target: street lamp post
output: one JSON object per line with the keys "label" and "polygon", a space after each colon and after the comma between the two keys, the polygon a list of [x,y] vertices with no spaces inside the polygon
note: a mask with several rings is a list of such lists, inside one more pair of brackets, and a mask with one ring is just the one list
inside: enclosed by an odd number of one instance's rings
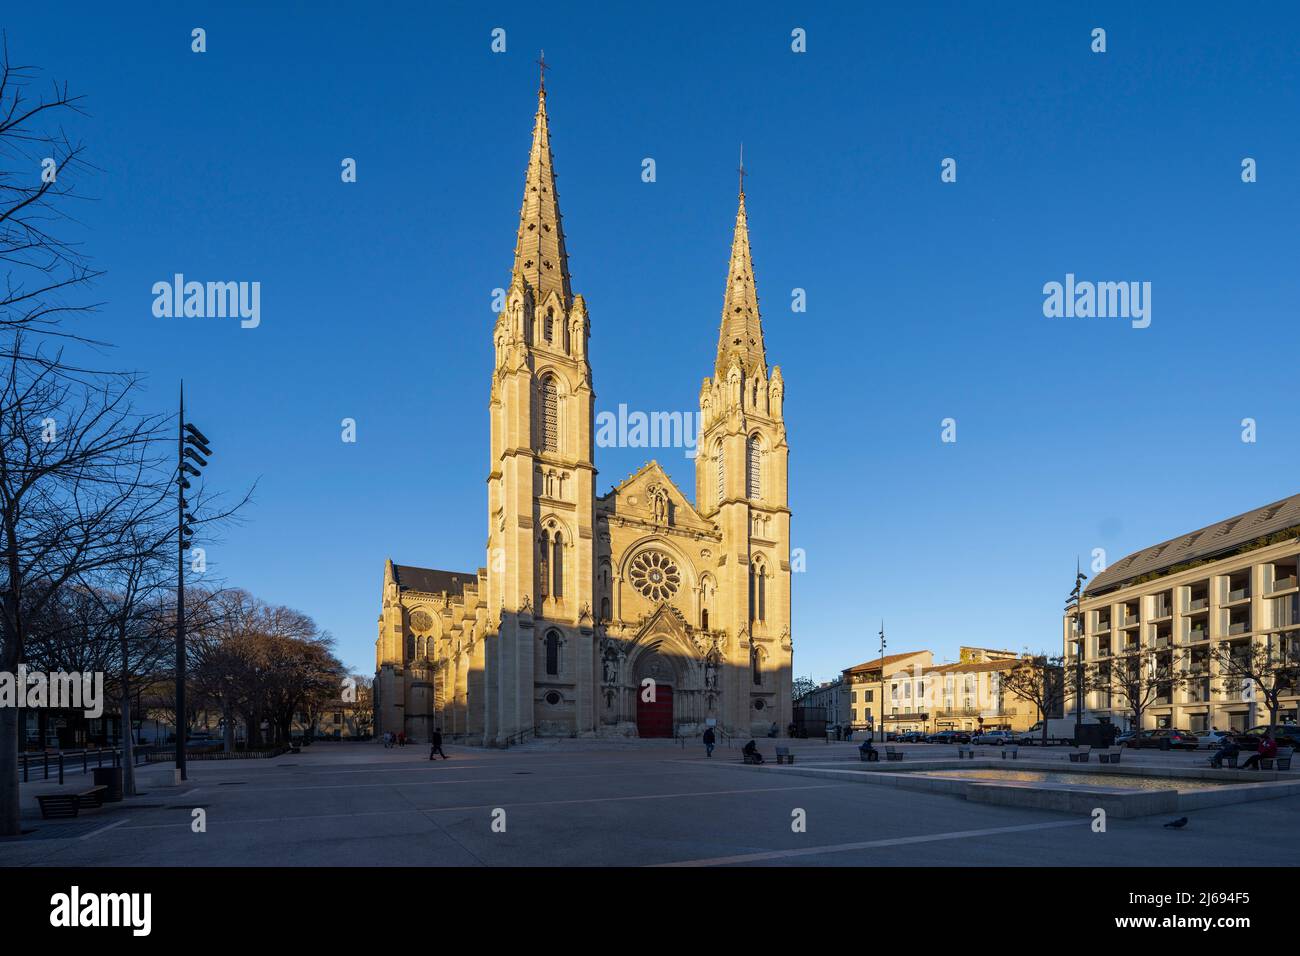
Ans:
{"label": "street lamp post", "polygon": [[1073,589],[1067,599],[1066,610],[1070,615],[1072,631],[1076,650],[1076,666],[1075,670],[1076,690],[1076,728],[1075,743],[1079,741],[1081,734],[1084,700],[1083,696],[1084,678],[1084,640],[1081,626],[1081,613],[1082,585],[1087,579],[1076,561],[1076,577]]}
{"label": "street lamp post", "polygon": [[885,725],[884,718],[885,698],[883,665],[885,650],[887,645],[885,635],[884,627],[882,619],[879,635],[880,643],[880,679],[881,699],[877,703],[877,722],[879,726],[881,743],[885,744]]}
{"label": "street lamp post", "polygon": [[176,644],[176,767],[182,780],[187,780],[186,751],[186,681],[187,675],[184,579],[185,553],[192,546],[193,516],[188,510],[189,504],[184,493],[192,486],[187,476],[199,477],[207,462],[205,457],[212,454],[206,437],[193,425],[185,422],[183,381],[180,388],[178,423],[178,465],[177,469],[178,501],[178,546]]}

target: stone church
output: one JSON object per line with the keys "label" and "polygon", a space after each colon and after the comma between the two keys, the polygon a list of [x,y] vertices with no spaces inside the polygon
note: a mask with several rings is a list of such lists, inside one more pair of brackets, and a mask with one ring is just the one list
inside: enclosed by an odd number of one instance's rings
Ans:
{"label": "stone church", "polygon": [[467,574],[385,562],[376,647],[375,711],[377,728],[425,742],[433,728],[468,744],[503,745],[532,736],[665,736],[698,734],[710,723],[738,737],[766,734],[774,722],[784,732],[791,718],[792,637],[788,453],[781,370],[767,364],[750,248],[742,177],[714,368],[699,388],[700,430],[692,501],[653,460],[598,498],[594,454],[594,382],[588,352],[591,316],[583,296],[572,291],[554,173],[544,83],[539,94],[509,286],[494,328],[495,364],[491,374],[486,566]]}

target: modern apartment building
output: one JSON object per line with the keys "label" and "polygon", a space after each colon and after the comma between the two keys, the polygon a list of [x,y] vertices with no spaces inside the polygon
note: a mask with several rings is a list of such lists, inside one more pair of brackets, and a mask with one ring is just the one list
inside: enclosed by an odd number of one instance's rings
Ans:
{"label": "modern apartment building", "polygon": [[[1142,717],[1142,729],[1171,727],[1196,733],[1213,729],[1242,729],[1267,722],[1268,712],[1251,683],[1232,673],[1230,680],[1214,649],[1241,657],[1254,645],[1280,658],[1291,652],[1300,636],[1300,591],[1296,566],[1300,555],[1300,494],[1133,553],[1096,575],[1084,591],[1078,615],[1067,613],[1063,623],[1067,683],[1072,680],[1081,653],[1087,673],[1095,674],[1101,686],[1086,695],[1085,711],[1129,729],[1132,720],[1125,694],[1116,692],[1118,668],[1138,663],[1145,668],[1185,675],[1158,690]],[[1297,689],[1282,694],[1279,720],[1296,720]]]}

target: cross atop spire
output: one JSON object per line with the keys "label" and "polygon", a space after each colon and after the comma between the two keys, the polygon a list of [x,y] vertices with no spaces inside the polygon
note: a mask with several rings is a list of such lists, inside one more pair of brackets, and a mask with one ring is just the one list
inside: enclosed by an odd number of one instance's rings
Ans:
{"label": "cross atop spire", "polygon": [[[545,90],[544,85],[539,89],[537,109],[519,223],[512,276],[520,281],[533,293],[535,302],[539,304],[550,291],[557,291],[566,309],[572,300],[568,265],[551,152]],[[538,61],[544,82],[544,53]]]}
{"label": "cross atop spire", "polygon": [[739,180],[739,196],[744,197],[744,178],[746,174],[744,169],[743,156],[743,140],[740,145],[740,164],[738,168]]}
{"label": "cross atop spire", "polygon": [[539,60],[535,61],[539,64],[539,90],[544,91],[545,87],[545,71],[550,68],[546,63],[543,48],[540,52]]}
{"label": "cross atop spire", "polygon": [[716,372],[719,378],[725,378],[734,358],[738,359],[746,376],[767,374],[763,336],[748,232],[743,181],[743,158],[742,154],[741,183],[720,330]]}

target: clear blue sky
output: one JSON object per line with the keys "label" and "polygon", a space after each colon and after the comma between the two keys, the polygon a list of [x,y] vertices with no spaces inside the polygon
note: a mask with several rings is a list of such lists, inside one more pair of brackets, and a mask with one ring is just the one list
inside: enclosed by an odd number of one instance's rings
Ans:
{"label": "clear blue sky", "polygon": [[[146,13],[78,3],[54,19],[41,5],[11,4],[4,17],[11,53],[88,95],[92,117],[71,126],[100,168],[79,237],[106,275],[94,331],[117,345],[110,362],[148,374],[148,401],[166,410],[184,374],[195,420],[215,443],[210,482],[232,490],[261,481],[245,520],[210,549],[223,579],[309,613],[334,634],[349,666],[371,671],[383,560],[470,571],[484,562],[492,289],[507,282],[535,102],[537,49],[546,48],[552,136],[574,281],[590,306],[597,409],[691,410],[713,361],[735,200],[737,145],[744,140],[751,232],[770,361],[785,371],[794,539],[808,559],[794,586],[796,673],[823,677],[874,654],[882,616],[894,651],[929,647],[942,659],[961,645],[1059,648],[1060,611],[1078,556],[1103,546],[1111,558],[1297,491],[1297,207],[1297,15],[1292,4],[938,4],[725,4],[379,4],[152,3]],[[196,279],[261,281],[262,326],[242,331],[232,319],[154,319],[150,286],[178,271]],[[1045,319],[1042,286],[1069,272],[1081,279],[1152,282],[1152,327],[1138,331],[1121,319]],[[693,465],[677,451],[600,450],[601,493],[653,456],[693,495]],[[341,158],[357,158],[359,183],[340,183]],[[358,420],[358,443],[340,442],[341,418]],[[958,420],[957,444],[940,443],[940,420]],[[1258,160],[1258,183],[1241,183],[1242,157]],[[208,53],[189,52],[194,26],[207,29]],[[1258,419],[1258,443],[1240,441],[1242,418]],[[1107,53],[1090,53],[1090,30],[1107,29]],[[958,160],[958,182],[939,182],[944,157]],[[492,28],[507,29],[507,53],[490,52]],[[808,312],[791,313],[792,288],[807,289]],[[807,30],[807,54],[790,52],[793,28]],[[658,182],[641,182],[642,158],[656,159]]]}

